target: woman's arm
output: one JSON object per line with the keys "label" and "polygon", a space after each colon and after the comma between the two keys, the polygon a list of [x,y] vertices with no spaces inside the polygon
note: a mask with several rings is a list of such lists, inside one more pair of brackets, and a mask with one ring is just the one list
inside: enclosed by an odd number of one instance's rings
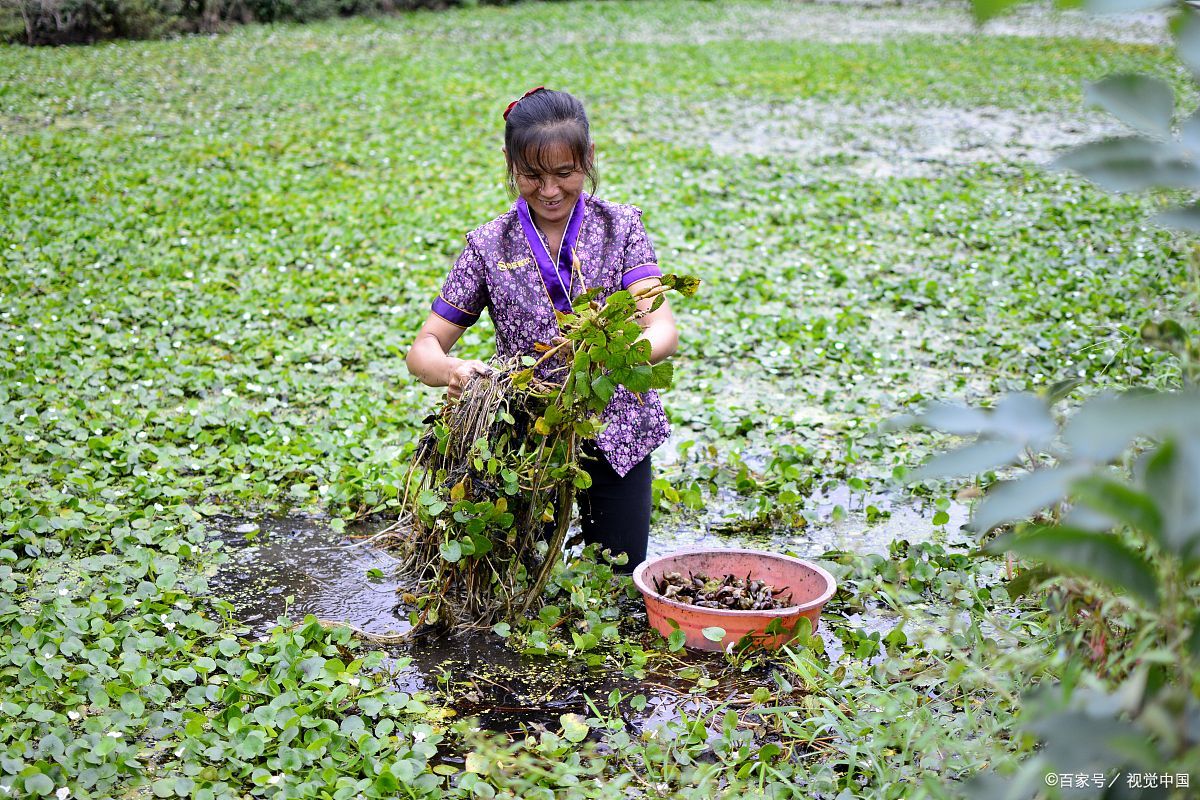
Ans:
{"label": "woman's arm", "polygon": [[463,329],[431,313],[419,331],[414,342],[406,357],[406,364],[411,374],[426,385],[436,387],[447,386],[450,397],[458,398],[473,374],[478,373],[486,374],[493,370],[480,360],[465,360],[449,356],[450,351],[463,333]]}
{"label": "woman's arm", "polygon": [[[661,305],[655,310],[637,320],[643,331],[641,338],[651,342],[651,363],[657,363],[676,353],[678,345],[678,332],[672,312],[665,298]],[[658,277],[650,277],[638,281],[629,287],[630,291],[650,289],[662,283]],[[638,309],[644,312],[652,307],[653,299],[638,300]]]}

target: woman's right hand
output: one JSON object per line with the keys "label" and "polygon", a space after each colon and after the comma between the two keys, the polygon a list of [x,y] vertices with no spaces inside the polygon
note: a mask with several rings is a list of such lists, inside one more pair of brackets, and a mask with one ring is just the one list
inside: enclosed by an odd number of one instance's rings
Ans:
{"label": "woman's right hand", "polygon": [[472,377],[476,374],[486,375],[492,373],[493,369],[485,363],[479,360],[447,359],[452,362],[450,366],[447,383],[447,394],[453,399],[458,399]]}

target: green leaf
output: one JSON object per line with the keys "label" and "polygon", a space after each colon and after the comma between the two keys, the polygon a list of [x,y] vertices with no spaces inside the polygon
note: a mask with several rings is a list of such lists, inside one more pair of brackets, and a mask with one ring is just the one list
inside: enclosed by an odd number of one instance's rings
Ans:
{"label": "green leaf", "polygon": [[[1200,75],[1200,16],[1194,8],[1184,7],[1179,17],[1175,32],[1176,51],[1181,61],[1189,68],[1194,78]],[[1189,123],[1185,121],[1181,137],[1185,145],[1189,147],[1195,155],[1199,155],[1194,145],[1197,138],[1195,129],[1189,132]],[[1190,120],[1194,120],[1198,117],[1194,112]]]}
{"label": "green leaf", "polygon": [[54,783],[48,776],[39,772],[24,777],[24,786],[26,791],[32,794],[41,796],[48,795],[54,790]]}
{"label": "green leaf", "polygon": [[451,540],[442,544],[439,549],[440,554],[444,560],[450,563],[457,563],[462,557],[462,549],[458,540]]}
{"label": "green leaf", "polygon": [[700,278],[690,275],[679,275],[671,273],[667,273],[662,276],[661,280],[663,284],[687,297],[693,296],[698,290],[701,284]]}
{"label": "green leaf", "polygon": [[489,553],[493,548],[493,543],[487,536],[480,533],[471,533],[470,538],[472,545],[473,553],[476,557]]}
{"label": "green leaf", "polygon": [[702,630],[702,635],[710,641],[719,642],[723,640],[726,636],[726,632],[724,628],[714,626],[710,627],[707,627]]}
{"label": "green leaf", "polygon": [[1118,14],[1138,12],[1158,8],[1169,4],[1170,0],[1084,0],[1084,9],[1093,14]]}
{"label": "green leaf", "polygon": [[1124,544],[1114,535],[1063,527],[1043,527],[1022,535],[1009,534],[998,538],[985,548],[987,553],[1000,554],[1010,551],[1024,558],[1039,560],[1063,572],[1087,577],[1115,589],[1126,591],[1154,607],[1158,602],[1158,580],[1155,571],[1142,555]]}
{"label": "green leaf", "polygon": [[1023,448],[1020,442],[1008,440],[983,440],[968,445],[953,451],[935,456],[922,466],[909,474],[908,480],[918,481],[931,478],[954,477],[977,474],[1016,462]]}
{"label": "green leaf", "polygon": [[673,383],[674,369],[672,362],[665,361],[652,366],[651,388],[663,390],[671,388]]}
{"label": "green leaf", "polygon": [[1160,438],[1185,437],[1200,429],[1200,394],[1193,390],[1166,393],[1132,392],[1117,397],[1103,396],[1090,401],[1073,416],[1064,429],[1062,436],[1075,455],[1098,462],[1106,462],[1118,457],[1134,438],[1141,436]]}
{"label": "green leaf", "polygon": [[586,739],[591,729],[582,715],[571,713],[560,715],[560,721],[563,731],[563,737],[569,741],[578,744]]}
{"label": "green leaf", "polygon": [[682,649],[686,642],[686,635],[684,631],[680,629],[675,629],[667,638],[669,651],[676,652]]}
{"label": "green leaf", "polygon": [[1021,0],[971,0],[973,15],[978,23],[982,23],[1002,14],[1009,9],[1023,1]]}
{"label": "green leaf", "polygon": [[1200,167],[1191,161],[1186,151],[1173,142],[1158,142],[1138,137],[1126,137],[1110,138],[1078,146],[1059,157],[1052,163],[1055,168],[1075,171],[1107,190],[1115,192],[1135,192],[1153,188],[1172,188],[1191,189],[1200,188]]}
{"label": "green leaf", "polygon": [[929,404],[922,413],[913,418],[914,423],[945,432],[958,435],[977,434],[988,427],[988,416],[984,411],[966,406],[939,402]]}
{"label": "green leaf", "polygon": [[1161,520],[1160,542],[1189,565],[1195,559],[1200,541],[1200,437],[1167,441],[1146,460],[1143,478],[1147,491],[1152,499]]}
{"label": "green leaf", "polygon": [[1084,506],[1114,520],[1126,524],[1133,530],[1147,534],[1157,541],[1162,542],[1162,521],[1161,516],[1151,497],[1127,485],[1098,476],[1092,476],[1073,484],[1073,491],[1076,504]]}
{"label": "green leaf", "polygon": [[600,375],[592,381],[591,386],[592,392],[598,398],[600,402],[606,405],[610,400],[614,392],[616,387],[612,379],[606,375]]}
{"label": "green leaf", "polygon": [[389,771],[383,771],[377,777],[372,788],[379,796],[388,797],[394,796],[399,791],[400,783],[396,776]]}
{"label": "green leaf", "polygon": [[1080,464],[1070,464],[1066,466],[1035,470],[1020,478],[998,484],[992,487],[978,507],[972,519],[972,524],[977,532],[982,534],[1003,523],[1023,519],[1061,501],[1066,495],[1071,484],[1087,468]]}
{"label": "green leaf", "polygon": [[642,393],[648,391],[652,385],[653,370],[647,365],[638,365],[621,370],[614,371],[613,376],[630,391],[636,393]]}
{"label": "green leaf", "polygon": [[1139,132],[1164,139],[1170,138],[1175,102],[1174,93],[1170,85],[1159,79],[1137,74],[1111,75],[1099,81],[1089,84],[1085,90],[1085,97],[1088,102],[1100,106],[1123,122]]}

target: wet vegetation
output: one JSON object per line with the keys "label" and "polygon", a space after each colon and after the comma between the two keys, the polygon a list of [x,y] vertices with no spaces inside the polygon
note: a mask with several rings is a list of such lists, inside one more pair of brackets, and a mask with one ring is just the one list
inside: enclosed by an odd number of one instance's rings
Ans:
{"label": "wet vegetation", "polygon": [[[662,306],[671,291],[693,296],[699,281],[666,273],[658,286],[631,292],[623,289],[604,297],[601,289],[586,290],[572,300],[572,314],[558,313],[559,342],[540,344],[537,355],[525,355],[508,363],[493,363],[491,373],[470,379],[461,399],[445,400],[412,457],[397,524],[372,540],[377,545],[396,539],[404,555],[401,571],[420,581],[412,619],[418,633],[434,628],[489,627],[496,623],[515,623],[540,610],[547,581],[560,561],[573,517],[575,491],[591,487],[591,477],[581,459],[582,443],[596,438],[604,426],[601,416],[619,387],[637,393],[670,388],[673,366],[669,363],[650,365],[651,343],[642,339],[638,320]],[[572,268],[579,273],[581,263],[575,257]]]}
{"label": "wet vegetation", "polygon": [[[1110,389],[1174,390],[1193,380],[1197,275],[1188,237],[1148,222],[1177,195],[1109,194],[1073,174],[1040,168],[1001,133],[927,157],[919,132],[940,119],[989,119],[999,128],[1062,119],[1065,146],[1108,131],[1084,105],[1082,82],[1125,71],[1153,76],[1174,92],[1179,116],[1196,104],[1191,80],[1163,40],[1115,41],[1079,19],[1039,39],[1040,17],[1009,35],[964,33],[960,9],[921,9],[922,24],[947,24],[945,36],[917,27],[911,8],[865,10],[673,2],[546,4],[240,29],[221,37],[56,50],[0,49],[0,447],[0,787],[10,796],[149,797],[926,797],[1056,794],[1048,774],[1171,774],[1176,798],[1180,774],[1196,780],[1195,402],[1093,399]],[[466,231],[504,209],[499,117],[508,99],[539,83],[572,89],[589,104],[605,198],[641,205],[663,267],[700,276],[705,290],[674,303],[684,339],[664,401],[676,433],[656,457],[654,549],[711,541],[750,543],[820,560],[840,581],[820,625],[780,653],[693,654],[647,630],[633,587],[598,553],[575,550],[548,576],[537,615],[495,624],[481,644],[387,644],[407,623],[383,553],[350,572],[321,574],[316,554],[302,580],[252,583],[251,552],[297,555],[295,534],[321,520],[332,564],[401,514],[407,474],[438,396],[407,377],[402,357]],[[348,608],[305,603],[331,586],[381,602],[369,626]],[[812,128],[742,125],[796,105],[815,111]],[[884,108],[891,130],[911,116],[917,135],[886,138],[862,123]],[[463,337],[465,356],[492,355],[485,322]],[[837,153],[800,146],[790,137],[855,141]],[[958,528],[990,486],[972,531]],[[918,409],[919,428],[883,424]]]}

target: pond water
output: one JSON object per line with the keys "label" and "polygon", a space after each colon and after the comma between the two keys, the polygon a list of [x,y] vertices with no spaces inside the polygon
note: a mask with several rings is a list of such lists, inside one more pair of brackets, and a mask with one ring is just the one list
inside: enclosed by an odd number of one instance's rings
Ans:
{"label": "pond water", "polygon": [[[525,728],[556,727],[561,713],[589,715],[588,698],[602,703],[614,689],[631,698],[639,694],[646,696],[646,706],[636,713],[627,703],[621,708],[633,730],[660,724],[682,711],[695,712],[713,704],[713,698],[728,699],[738,692],[750,692],[763,682],[762,677],[727,681],[702,697],[691,693],[694,683],[676,676],[690,664],[721,663],[718,656],[687,653],[667,658],[669,669],[651,670],[645,679],[626,678],[619,669],[590,670],[552,658],[521,656],[491,632],[454,637],[428,635],[403,644],[379,646],[393,657],[384,665],[397,691],[439,693],[458,715],[476,717],[488,729],[512,731]],[[339,536],[324,519],[292,516],[255,520],[220,519],[214,530],[229,558],[209,581],[213,591],[235,605],[236,615],[254,637],[268,633],[282,615],[295,622],[310,613],[323,620],[344,622],[374,635],[404,634],[411,629],[400,595],[409,587],[391,577],[374,581],[366,576],[373,568],[391,576],[393,563],[389,555],[363,543],[370,529]],[[631,601],[629,613],[644,619],[644,610]]]}
{"label": "pond water", "polygon": [[[694,715],[721,702],[746,703],[755,687],[772,685],[769,674],[754,671],[734,674],[719,655],[696,653],[665,655],[640,678],[627,677],[620,668],[586,669],[581,663],[519,655],[491,632],[457,637],[424,636],[399,645],[379,645],[393,657],[384,664],[396,691],[436,693],[458,716],[476,717],[485,728],[512,732],[557,727],[561,713],[590,714],[589,701],[603,703],[615,689],[628,699],[643,694],[646,706],[635,711],[628,701],[619,706],[633,732],[658,726],[684,712]],[[229,558],[209,580],[214,593],[230,601],[253,637],[270,632],[282,615],[295,622],[310,613],[323,620],[343,622],[369,634],[383,636],[407,633],[411,628],[401,594],[410,588],[396,579],[393,556],[366,543],[384,523],[339,534],[322,518],[287,516],[255,519],[217,519],[213,531]],[[927,521],[932,512],[892,503],[886,494],[852,499],[845,488],[814,496],[816,517],[831,517],[834,508],[862,508],[865,502],[890,511],[891,517],[866,527],[856,513],[804,529],[747,534],[717,532],[728,529],[706,523],[703,529],[655,530],[650,547],[651,556],[693,546],[752,547],[815,557],[832,548],[882,552],[893,538],[926,539],[933,530]],[[886,632],[896,623],[890,614],[852,618],[851,625]],[[720,682],[698,693],[690,666],[716,676]],[[636,627],[644,627],[645,612],[639,601],[630,601],[627,615]],[[842,644],[825,629],[821,632],[831,659],[840,657]],[[949,527],[956,530],[966,518],[966,508],[955,505]],[[652,645],[655,634],[646,631],[648,649],[662,650]],[[373,569],[385,577],[370,578]]]}

